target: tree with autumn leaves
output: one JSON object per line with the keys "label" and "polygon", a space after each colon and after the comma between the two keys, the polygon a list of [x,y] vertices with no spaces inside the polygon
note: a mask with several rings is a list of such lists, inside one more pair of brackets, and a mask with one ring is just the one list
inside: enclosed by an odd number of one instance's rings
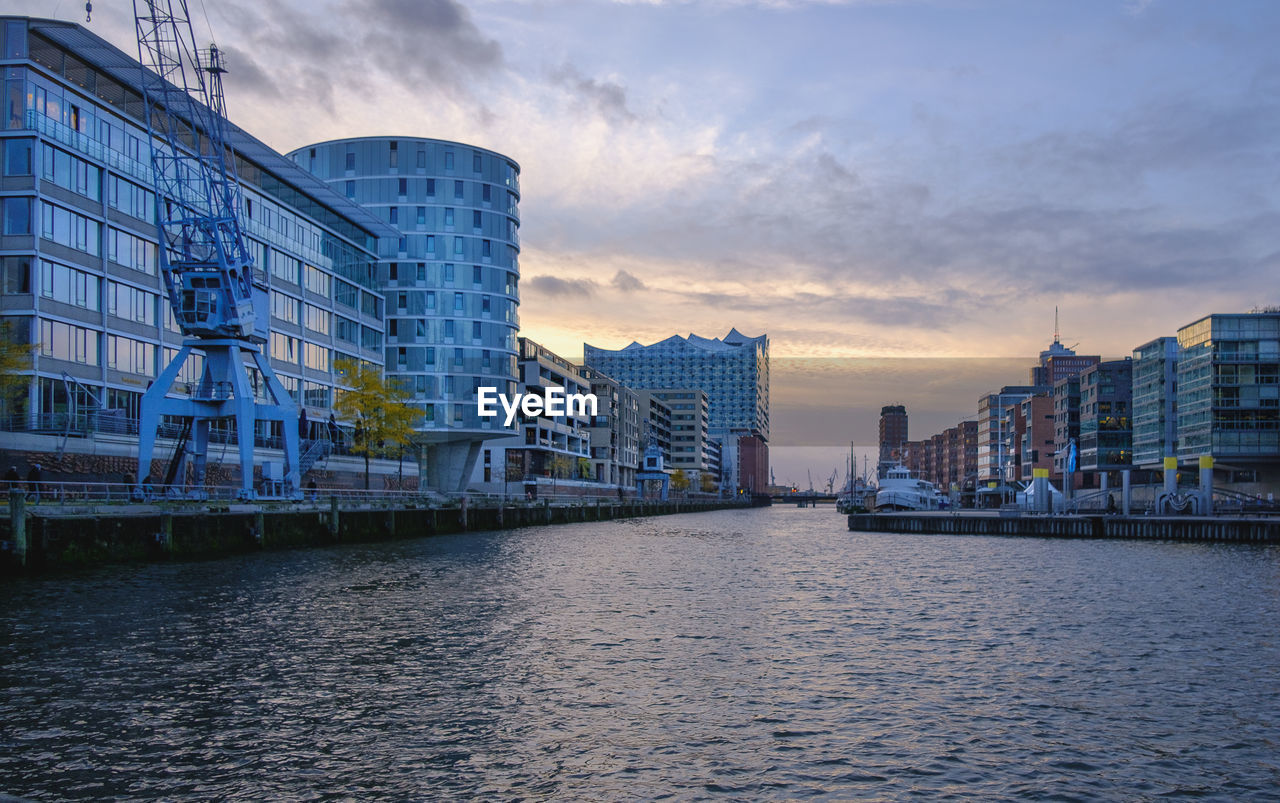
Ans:
{"label": "tree with autumn leaves", "polygon": [[419,414],[418,410],[408,404],[409,392],[393,380],[386,378],[378,368],[372,364],[345,359],[335,361],[335,370],[349,388],[339,392],[334,407],[337,417],[354,426],[351,451],[365,459],[365,490],[369,489],[369,464],[371,457],[383,456],[408,445],[411,441]]}

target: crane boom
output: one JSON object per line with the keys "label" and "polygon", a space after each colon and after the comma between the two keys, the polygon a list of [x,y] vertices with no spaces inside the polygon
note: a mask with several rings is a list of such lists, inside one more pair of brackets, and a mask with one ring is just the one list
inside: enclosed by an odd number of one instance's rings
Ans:
{"label": "crane boom", "polygon": [[[254,444],[259,432],[257,421],[278,422],[285,457],[279,484],[267,492],[295,496],[299,490],[297,408],[260,349],[269,337],[268,289],[264,273],[255,270],[241,222],[242,195],[229,136],[222,82],[225,71],[221,53],[215,46],[201,51],[196,45],[186,0],[133,0],[145,113],[150,142],[160,267],[174,317],[185,338],[181,350],[142,397],[138,481],[149,475],[155,435],[166,415],[191,419],[190,449],[197,495],[203,487],[210,423],[222,419],[233,419],[240,452],[241,496],[254,498]],[[167,394],[195,348],[203,354],[199,379],[188,398],[172,398]]]}

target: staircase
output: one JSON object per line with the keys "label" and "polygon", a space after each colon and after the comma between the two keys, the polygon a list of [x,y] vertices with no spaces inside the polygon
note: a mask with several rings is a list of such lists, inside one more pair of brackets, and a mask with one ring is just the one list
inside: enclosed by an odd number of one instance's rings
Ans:
{"label": "staircase", "polygon": [[302,441],[302,453],[299,460],[299,478],[303,477],[318,461],[327,458],[332,452],[332,443],[326,439],[310,439]]}

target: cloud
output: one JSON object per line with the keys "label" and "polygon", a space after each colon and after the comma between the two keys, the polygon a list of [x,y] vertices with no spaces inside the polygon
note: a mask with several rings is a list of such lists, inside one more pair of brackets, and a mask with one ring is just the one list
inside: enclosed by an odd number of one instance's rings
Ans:
{"label": "cloud", "polygon": [[527,279],[524,283],[525,289],[531,289],[540,294],[553,297],[567,296],[590,297],[596,293],[597,285],[594,281],[587,279],[564,279],[547,275],[542,275]]}
{"label": "cloud", "polygon": [[619,270],[614,274],[611,284],[620,291],[629,293],[645,289],[646,287],[645,283],[641,280],[625,270]]}
{"label": "cloud", "polygon": [[611,81],[600,81],[582,76],[572,64],[565,64],[551,72],[549,77],[552,83],[566,88],[575,96],[612,122],[626,122],[634,120],[635,116],[628,107],[626,90],[618,83]]}

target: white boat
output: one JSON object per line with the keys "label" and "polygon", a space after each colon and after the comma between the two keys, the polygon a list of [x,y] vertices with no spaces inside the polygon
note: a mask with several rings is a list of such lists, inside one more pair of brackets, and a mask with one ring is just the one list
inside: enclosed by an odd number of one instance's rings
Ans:
{"label": "white boat", "polygon": [[913,477],[905,466],[898,465],[889,468],[884,478],[880,480],[879,489],[875,496],[875,511],[890,510],[935,510],[940,508],[939,491],[933,483]]}

